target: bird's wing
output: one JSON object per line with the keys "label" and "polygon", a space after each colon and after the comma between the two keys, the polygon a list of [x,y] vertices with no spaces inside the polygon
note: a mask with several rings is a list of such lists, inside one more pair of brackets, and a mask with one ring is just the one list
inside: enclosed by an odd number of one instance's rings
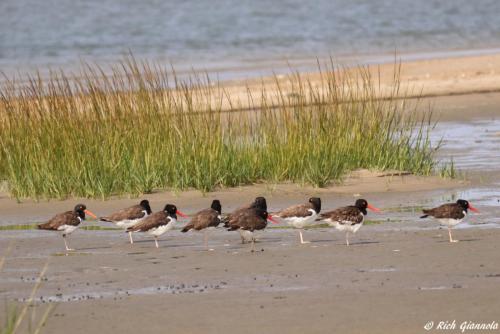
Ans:
{"label": "bird's wing", "polygon": [[448,203],[432,209],[426,210],[424,210],[424,213],[432,216],[439,219],[442,218],[449,218],[460,219],[464,218],[465,214],[463,213],[464,209],[455,203]]}
{"label": "bird's wing", "polygon": [[218,226],[221,221],[220,220],[218,212],[210,208],[199,212],[195,217],[196,218],[196,222],[195,223],[193,218],[192,222],[194,223],[194,229],[199,230],[210,227],[214,227]]}
{"label": "bird's wing", "polygon": [[63,213],[58,214],[49,220],[47,223],[41,224],[39,226],[40,229],[53,230],[57,230],[60,226],[64,225],[68,225],[77,226],[81,223],[74,211],[68,211]]}
{"label": "bird's wing", "polygon": [[354,225],[358,224],[362,222],[364,217],[361,212],[357,207],[353,206],[348,206],[346,207],[342,207],[332,211],[326,212],[320,216],[324,219],[330,219],[335,222],[342,224],[349,224]]}
{"label": "bird's wing", "polygon": [[305,204],[298,204],[285,209],[276,214],[277,216],[282,218],[297,217],[304,217],[311,216],[312,212],[310,211],[311,207],[309,205]]}
{"label": "bird's wing", "polygon": [[134,205],[134,206],[120,210],[106,217],[102,217],[106,220],[114,222],[125,220],[133,220],[143,218],[145,215],[144,208],[143,208],[139,205]]}
{"label": "bird's wing", "polygon": [[143,231],[147,231],[153,228],[168,224],[170,220],[166,213],[163,211],[159,212],[157,212],[147,217],[131,227],[128,228],[127,231],[132,232]]}

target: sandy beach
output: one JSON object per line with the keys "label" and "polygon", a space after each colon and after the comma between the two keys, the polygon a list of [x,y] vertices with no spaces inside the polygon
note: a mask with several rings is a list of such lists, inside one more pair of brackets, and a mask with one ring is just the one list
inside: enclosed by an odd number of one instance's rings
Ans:
{"label": "sandy beach", "polygon": [[[400,73],[399,79],[401,83],[400,96],[420,98],[425,97],[444,97],[449,96],[458,97],[466,95],[498,92],[500,88],[498,84],[500,77],[500,54],[494,53],[492,54],[478,54],[471,56],[458,56],[400,62],[400,58],[396,55],[392,62],[376,64],[362,60],[347,67],[341,65],[337,69],[337,75],[342,76],[356,70],[357,65],[367,68],[373,80],[378,86],[376,93],[382,98],[392,95],[394,86],[394,76],[396,72]],[[266,87],[268,104],[279,104],[281,101],[275,101],[277,82],[280,87],[281,93],[285,96],[293,91],[289,78],[285,75],[280,74],[273,77],[242,80],[227,80],[220,86],[233,98],[239,97],[238,103],[228,104],[223,101],[223,106],[227,109],[239,109],[244,110],[249,107],[248,98],[249,92],[253,96],[260,96],[262,86]],[[310,83],[310,87],[304,87],[303,95],[307,96],[308,90],[318,88],[320,80],[326,80],[326,73],[321,74],[317,72],[299,72],[302,80]],[[323,71],[329,67],[330,60],[317,60],[322,66]],[[253,104],[258,104],[258,98]],[[335,59],[331,60],[335,65]],[[213,103],[218,103],[216,99]]]}
{"label": "sandy beach", "polygon": [[[346,177],[343,183],[322,189],[289,184],[260,184],[203,194],[198,191],[177,192],[161,191],[146,195],[155,211],[170,201],[189,214],[208,206],[213,197],[221,200],[224,212],[228,212],[259,195],[267,196],[271,212],[317,195],[322,198],[325,210],[353,203],[356,197],[366,198],[385,211],[379,215],[370,213],[367,219],[371,221],[352,238],[353,246],[345,247],[343,234],[328,228],[316,228],[305,231],[305,236],[312,244],[299,245],[296,230],[281,228],[268,229],[259,234],[258,252],[251,254],[248,245],[239,244],[239,235],[220,229],[213,232],[210,243],[215,250],[210,253],[202,249],[202,235],[198,233],[181,234],[177,229],[163,236],[158,250],[147,236],[137,237],[137,243],[131,246],[122,230],[80,230],[71,235],[70,242],[76,251],[66,254],[60,236],[46,231],[9,229],[0,231],[0,301],[0,322],[6,318],[6,307],[25,305],[37,281],[41,283],[22,325],[23,331],[38,323],[50,306],[50,311],[42,333],[86,333],[90,332],[153,333],[330,333],[423,333],[428,322],[456,321],[457,327],[464,322],[492,323],[500,321],[498,291],[500,279],[498,245],[500,239],[498,195],[496,191],[500,168],[479,166],[469,169],[459,167],[461,174],[453,180],[436,177],[421,177],[390,172],[357,171]],[[436,117],[443,125],[492,124],[499,115],[500,54],[411,62],[402,64],[402,80],[426,96],[419,110],[433,106]],[[103,215],[135,203],[138,199],[116,198],[107,201],[80,199],[43,201],[23,200],[20,204],[4,192],[0,194],[0,226],[39,223],[83,200],[95,214]],[[467,196],[482,212],[472,216],[453,233],[461,242],[454,244],[447,243],[447,231],[439,228],[437,221],[418,219],[421,208]],[[464,138],[464,145],[469,160],[496,159],[499,135],[490,131],[478,142],[473,138]],[[388,81],[393,65],[381,65],[382,79]],[[442,158],[458,154],[445,144],[441,154]],[[251,83],[231,82],[228,89],[238,90]],[[486,152],[469,148],[489,144],[494,148]],[[89,226],[112,227],[102,223],[88,222]],[[46,264],[47,270],[40,280],[39,275]],[[314,80],[318,74],[305,74]]]}

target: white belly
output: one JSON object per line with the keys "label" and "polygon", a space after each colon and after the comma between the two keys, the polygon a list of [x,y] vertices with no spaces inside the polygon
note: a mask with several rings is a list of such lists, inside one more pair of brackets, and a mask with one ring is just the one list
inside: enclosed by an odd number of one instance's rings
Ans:
{"label": "white belly", "polygon": [[78,230],[78,226],[68,225],[61,225],[58,229],[58,231],[62,231],[61,232],[66,235],[70,234],[76,230],[77,228]]}
{"label": "white belly", "polygon": [[137,219],[131,220],[124,220],[115,222],[115,225],[121,228],[126,229],[133,226],[145,218],[146,216],[145,217]]}
{"label": "white belly", "polygon": [[155,236],[159,236],[165,233],[173,228],[176,222],[176,220],[172,218],[171,217],[171,221],[168,224],[160,226],[156,228],[154,228],[146,232],[149,233],[151,235]]}
{"label": "white belly", "polygon": [[308,225],[315,221],[317,215],[313,210],[309,210],[313,212],[314,212],[311,216],[303,217],[296,217],[282,218],[287,224],[295,228],[303,228]]}
{"label": "white belly", "polygon": [[363,224],[363,222],[354,225],[350,225],[350,222],[344,222],[344,224],[342,224],[338,222],[335,223],[335,228],[339,230],[339,231],[343,231],[348,232],[355,233],[360,229]]}
{"label": "white belly", "polygon": [[242,238],[246,241],[252,241],[253,237],[254,237],[254,233],[250,231],[240,229],[238,230]]}
{"label": "white belly", "polygon": [[439,218],[441,219],[437,219],[440,223],[440,224],[448,226],[454,226],[459,224],[464,220],[462,219],[457,219],[443,218]]}

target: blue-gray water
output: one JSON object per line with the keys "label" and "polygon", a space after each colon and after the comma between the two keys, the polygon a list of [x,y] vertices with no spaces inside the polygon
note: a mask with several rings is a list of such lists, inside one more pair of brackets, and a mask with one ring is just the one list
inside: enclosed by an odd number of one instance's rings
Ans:
{"label": "blue-gray water", "polygon": [[0,0],[0,70],[25,69],[50,65],[58,67],[78,63],[80,59],[102,62],[115,60],[129,50],[139,57],[165,62],[183,67],[216,68],[262,65],[262,60],[305,59],[332,55],[336,57],[365,54],[389,54],[396,50],[401,53],[436,52],[460,49],[495,48],[500,46],[500,1],[490,0],[398,0],[323,0],[309,1],[299,0],[277,1],[244,0],[240,1],[218,0],[183,1],[148,0]]}

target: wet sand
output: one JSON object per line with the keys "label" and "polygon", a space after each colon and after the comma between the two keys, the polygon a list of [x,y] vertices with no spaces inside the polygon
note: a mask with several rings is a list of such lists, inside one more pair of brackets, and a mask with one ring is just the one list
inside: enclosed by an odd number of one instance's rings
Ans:
{"label": "wet sand", "polygon": [[208,252],[201,249],[201,234],[193,233],[182,235],[177,230],[162,239],[158,250],[148,238],[138,238],[137,244],[129,245],[125,234],[112,231],[74,233],[70,241],[78,250],[69,256],[62,256],[60,236],[27,230],[24,239],[14,232],[2,233],[2,255],[12,241],[12,250],[1,275],[1,295],[11,301],[27,297],[39,272],[48,260],[48,268],[32,309],[35,324],[50,302],[56,305],[44,329],[46,333],[86,333],[90,332],[153,333],[167,332],[184,333],[323,333],[327,332],[420,333],[428,321],[498,321],[500,272],[498,265],[500,258],[497,246],[500,239],[500,229],[469,229],[456,231],[455,236],[462,241],[454,245],[447,242],[447,233],[429,222],[430,230],[400,231],[378,230],[376,226],[366,226],[352,239],[353,245],[345,247],[343,234],[327,229],[308,230],[305,234],[312,244],[299,245],[296,230],[269,230],[261,233],[257,249],[265,250],[251,254],[248,245],[240,245],[238,234],[215,230],[210,244],[216,251]]}

